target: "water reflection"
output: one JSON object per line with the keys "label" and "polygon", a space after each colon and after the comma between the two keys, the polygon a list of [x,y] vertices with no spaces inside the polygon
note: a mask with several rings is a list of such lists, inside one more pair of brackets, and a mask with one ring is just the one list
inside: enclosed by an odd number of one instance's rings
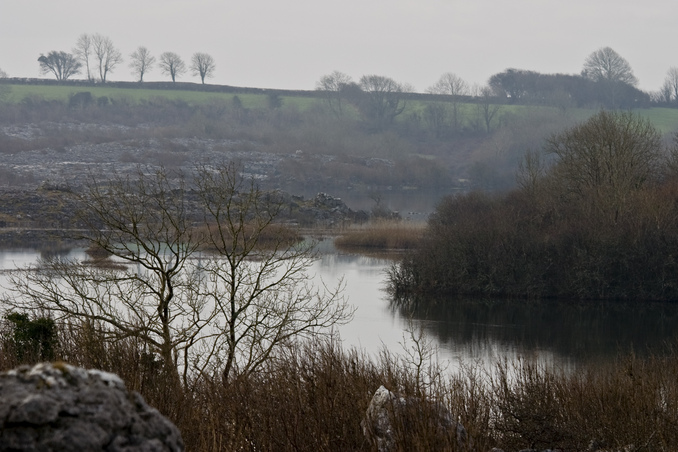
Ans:
{"label": "water reflection", "polygon": [[506,355],[509,350],[522,355],[536,354],[545,356],[552,355],[556,361],[573,364],[595,361],[606,361],[631,352],[641,355],[660,352],[675,341],[678,322],[678,305],[663,303],[609,303],[568,301],[480,300],[467,300],[450,297],[400,303],[392,301],[391,305],[402,315],[410,313],[424,325],[438,340],[443,348],[469,356],[481,356],[483,348],[503,348],[501,355]]}
{"label": "water reflection", "polygon": [[[638,354],[658,351],[675,340],[678,322],[678,304],[652,303],[590,303],[551,301],[537,302],[498,300],[484,301],[443,298],[428,300],[410,300],[406,303],[397,303],[390,299],[386,290],[386,272],[391,264],[389,260],[335,252],[329,240],[322,255],[309,270],[318,283],[334,287],[342,278],[345,284],[345,294],[357,310],[353,321],[336,329],[345,345],[360,348],[374,357],[384,347],[395,353],[403,352],[404,331],[410,318],[429,333],[439,347],[440,357],[455,366],[458,361],[470,362],[479,361],[491,364],[498,358],[513,359],[520,356],[536,356],[542,361],[567,366],[590,361],[611,360],[632,350]],[[17,250],[0,250],[0,269],[6,271],[34,263],[42,253],[35,250],[21,249]],[[83,249],[72,249],[67,256],[86,259]],[[6,274],[0,271],[0,293],[7,284]]]}
{"label": "water reflection", "polygon": [[314,264],[311,270],[318,279],[331,286],[342,279],[345,285],[344,294],[356,309],[353,321],[336,329],[346,347],[356,347],[374,356],[384,347],[396,352],[400,351],[403,338],[403,331],[406,321],[397,313],[390,312],[388,296],[385,290],[386,272],[391,262],[385,259],[332,252],[324,255]]}

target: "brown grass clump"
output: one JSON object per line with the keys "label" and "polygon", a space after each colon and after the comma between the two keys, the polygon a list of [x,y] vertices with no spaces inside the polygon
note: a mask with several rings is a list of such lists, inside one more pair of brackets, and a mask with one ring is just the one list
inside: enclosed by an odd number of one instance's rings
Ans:
{"label": "brown grass clump", "polygon": [[127,267],[122,263],[114,261],[111,253],[96,245],[92,245],[85,250],[85,252],[90,259],[85,260],[84,263],[90,265],[103,269],[114,270],[123,270]]}
{"label": "brown grass clump", "polygon": [[414,249],[418,244],[422,236],[425,225],[421,223],[406,222],[398,220],[381,220],[354,227],[347,229],[333,241],[338,249],[350,251],[360,250],[377,251],[398,251]]}
{"label": "brown grass clump", "polygon": [[676,450],[678,439],[675,425],[678,420],[678,382],[675,377],[678,367],[675,352],[661,357],[639,358],[633,354],[621,357],[616,362],[599,365],[591,365],[575,371],[565,371],[538,365],[528,360],[498,364],[496,375],[491,383],[495,409],[493,427],[498,443],[506,450],[532,449],[587,450],[642,450],[665,451]]}

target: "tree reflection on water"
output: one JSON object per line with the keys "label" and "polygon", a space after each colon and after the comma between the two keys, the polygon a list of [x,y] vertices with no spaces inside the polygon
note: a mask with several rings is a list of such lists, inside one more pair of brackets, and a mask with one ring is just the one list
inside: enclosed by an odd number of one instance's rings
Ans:
{"label": "tree reflection on water", "polygon": [[678,305],[669,303],[629,302],[620,303],[608,302],[550,300],[535,301],[517,300],[478,300],[449,297],[390,300],[390,307],[402,316],[410,315],[415,319],[422,321],[426,329],[436,337],[443,347],[466,348],[483,344],[502,344],[526,353],[553,353],[570,362],[579,363],[612,359],[631,352],[641,355],[660,353],[675,342],[678,319]]}

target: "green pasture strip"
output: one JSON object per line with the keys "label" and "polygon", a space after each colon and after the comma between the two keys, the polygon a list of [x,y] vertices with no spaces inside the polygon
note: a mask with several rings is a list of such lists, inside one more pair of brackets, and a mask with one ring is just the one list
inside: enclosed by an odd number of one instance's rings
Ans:
{"label": "green pasture strip", "polygon": [[668,108],[650,108],[648,109],[641,109],[637,110],[637,113],[646,118],[664,134],[674,133],[674,132],[678,131],[678,109]]}
{"label": "green pasture strip", "polygon": [[[159,98],[182,101],[190,105],[197,105],[217,101],[230,102],[236,95],[241,101],[244,108],[267,108],[267,95],[255,93],[220,93],[184,90],[170,90],[135,88],[127,88],[111,87],[103,85],[82,87],[45,85],[10,85],[11,91],[7,99],[9,103],[17,103],[29,98],[37,98],[48,100],[68,101],[69,97],[78,92],[90,92],[94,98],[107,97],[113,100],[122,100],[134,104]],[[283,106],[294,106],[302,110],[310,108],[318,99],[299,96],[281,96]]]}
{"label": "green pasture strip", "polygon": [[[407,100],[404,112],[404,117],[409,113],[415,113],[423,114],[427,106],[433,104],[441,104],[447,107],[449,113],[451,114],[452,108],[452,102],[445,100],[438,101],[434,100]],[[497,113],[497,117],[507,113],[519,115],[523,113],[534,111],[535,109],[555,111],[558,107],[544,106],[516,105],[501,104]],[[460,118],[467,118],[476,116],[481,111],[482,107],[481,103],[465,102],[458,102],[457,107]]]}
{"label": "green pasture strip", "polygon": [[285,96],[281,96],[283,101],[282,105],[284,109],[285,106],[294,106],[300,110],[303,111],[310,109],[316,105],[324,100],[320,97]]}
{"label": "green pasture strip", "polygon": [[[646,119],[663,134],[669,134],[678,131],[678,109],[659,107],[654,107],[650,108],[641,108],[633,110],[634,113]],[[601,110],[598,109],[587,109],[577,108],[572,110],[573,117],[579,122],[583,122]]]}
{"label": "green pasture strip", "polygon": [[[673,133],[678,131],[678,109],[659,107],[643,108],[634,110],[634,113],[646,118],[663,134]],[[520,105],[501,105],[496,117],[500,119],[502,115],[509,114],[521,115],[522,114],[532,113],[536,110],[551,111],[556,111],[558,107],[542,106]],[[474,118],[478,113],[479,104],[473,103],[458,103],[458,112],[460,120],[466,120],[470,118]],[[566,113],[570,115],[578,122],[583,122],[599,111],[599,109],[589,108],[569,108]],[[429,101],[409,101],[405,111],[423,113]]]}
{"label": "green pasture strip", "polygon": [[[553,112],[558,110],[558,107],[544,106],[513,105],[501,104],[493,119],[495,125],[502,121],[502,117],[506,115],[520,116],[537,111],[542,111]],[[411,114],[419,114],[423,119],[427,105],[438,103],[445,105],[448,111],[448,120],[451,120],[452,110],[452,103],[448,101],[408,100],[404,111],[398,120],[402,120],[406,118]],[[461,123],[470,121],[480,117],[482,121],[482,106],[480,103],[464,102],[458,102],[457,107],[458,121]],[[581,115],[582,119],[586,119],[596,111],[586,112]]]}
{"label": "green pasture strip", "polygon": [[[71,95],[80,92],[90,92],[94,98],[105,97],[114,100],[124,100],[134,104],[158,98],[183,101],[191,105],[201,104],[216,100],[231,101],[235,95],[231,93],[216,93],[192,91],[148,89],[141,88],[137,89],[100,86],[77,87],[69,86],[25,85],[11,85],[12,89],[8,101],[16,103],[28,98],[37,97],[49,100],[67,101]],[[265,98],[263,94],[237,94],[245,108],[255,108],[265,105]]]}
{"label": "green pasture strip", "polygon": [[[646,119],[663,134],[675,133],[678,129],[678,109],[659,107],[652,108],[641,108],[633,110],[634,113]],[[573,117],[579,122],[583,122],[601,110],[598,109],[587,109],[578,108],[571,109]]]}

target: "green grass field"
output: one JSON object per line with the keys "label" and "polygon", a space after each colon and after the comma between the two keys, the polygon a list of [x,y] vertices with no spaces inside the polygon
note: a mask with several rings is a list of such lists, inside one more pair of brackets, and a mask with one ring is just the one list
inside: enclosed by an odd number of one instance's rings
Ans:
{"label": "green grass field", "polygon": [[652,124],[664,133],[670,133],[678,130],[678,109],[664,108],[651,108],[649,109],[642,109],[638,110],[639,114],[649,119]]}
{"label": "green grass field", "polygon": [[[113,100],[122,100],[134,104],[158,98],[182,101],[190,105],[194,105],[217,101],[231,101],[236,94],[184,90],[168,90],[145,88],[122,88],[102,85],[77,87],[76,86],[40,85],[9,85],[11,90],[7,97],[6,102],[17,103],[26,98],[36,97],[48,100],[56,100],[67,101],[70,96],[78,92],[88,91],[96,98],[105,96]],[[239,93],[237,95],[245,108],[260,108],[267,106],[267,96],[263,94]],[[318,100],[312,98],[291,96],[281,96],[284,106],[294,106],[301,109],[308,108]]]}

